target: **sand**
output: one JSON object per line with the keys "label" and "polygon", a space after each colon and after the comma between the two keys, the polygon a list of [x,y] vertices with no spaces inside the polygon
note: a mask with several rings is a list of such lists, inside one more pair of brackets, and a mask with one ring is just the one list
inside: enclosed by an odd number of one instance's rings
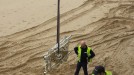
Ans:
{"label": "sand", "polygon": [[[88,46],[92,47],[92,48],[96,55],[92,63],[88,63],[88,67],[89,75],[92,71],[95,65],[105,65],[106,69],[112,71],[114,75],[133,75],[134,73],[134,45],[134,0],[65,0],[61,2],[61,38],[68,35],[72,35],[72,40],[71,38],[70,43],[69,50],[73,52],[69,56],[68,61],[64,63],[59,67],[51,72],[50,75],[73,75],[75,71],[76,65],[76,54],[72,51],[74,47],[82,40],[86,40]],[[41,1],[33,0],[22,0],[24,1],[18,0],[1,0],[0,3],[0,60],[0,75],[43,75],[44,67],[44,61],[43,57],[44,53],[56,43],[56,18],[57,0],[39,0]],[[82,69],[79,75],[83,75]]]}

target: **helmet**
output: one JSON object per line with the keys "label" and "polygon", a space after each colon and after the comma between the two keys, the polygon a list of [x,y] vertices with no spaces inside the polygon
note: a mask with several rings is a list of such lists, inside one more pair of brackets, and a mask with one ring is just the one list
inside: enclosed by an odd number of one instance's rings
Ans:
{"label": "helmet", "polygon": [[101,73],[105,73],[105,68],[102,66],[96,66],[93,72],[94,75],[100,74]]}

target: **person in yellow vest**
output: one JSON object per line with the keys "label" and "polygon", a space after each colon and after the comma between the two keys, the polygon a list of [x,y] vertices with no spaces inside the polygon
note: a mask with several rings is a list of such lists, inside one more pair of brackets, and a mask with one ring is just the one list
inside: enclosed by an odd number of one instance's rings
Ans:
{"label": "person in yellow vest", "polygon": [[108,71],[107,72],[103,66],[96,66],[92,73],[92,75],[112,75],[112,72]]}
{"label": "person in yellow vest", "polygon": [[75,53],[77,54],[78,60],[77,67],[76,68],[75,75],[79,75],[79,72],[81,68],[82,67],[84,71],[84,75],[88,75],[87,66],[88,62],[91,62],[92,58],[96,55],[95,54],[90,47],[87,46],[85,41],[81,41],[80,44],[79,46],[78,44],[78,46],[74,48]]}

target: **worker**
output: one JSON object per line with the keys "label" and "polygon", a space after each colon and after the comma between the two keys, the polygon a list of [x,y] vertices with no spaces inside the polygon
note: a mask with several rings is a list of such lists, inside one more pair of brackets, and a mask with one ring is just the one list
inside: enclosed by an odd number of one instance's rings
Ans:
{"label": "worker", "polygon": [[79,46],[78,44],[78,46],[74,48],[75,53],[77,54],[78,60],[76,69],[75,74],[75,75],[79,75],[79,72],[82,66],[84,73],[84,75],[88,75],[87,66],[88,62],[91,62],[93,57],[95,56],[95,54],[90,47],[87,46],[85,41],[81,41],[80,44]]}
{"label": "worker", "polygon": [[92,73],[92,75],[112,75],[112,72],[108,71],[105,71],[105,68],[102,66],[96,66]]}

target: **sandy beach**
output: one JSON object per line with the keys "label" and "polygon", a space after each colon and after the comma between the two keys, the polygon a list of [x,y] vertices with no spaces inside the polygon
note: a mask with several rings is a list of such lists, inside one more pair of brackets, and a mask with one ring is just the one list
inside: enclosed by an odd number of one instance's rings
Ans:
{"label": "sandy beach", "polygon": [[[72,35],[70,42],[69,51],[72,51],[69,57],[68,61],[59,66],[58,68],[50,72],[50,75],[74,75],[77,59],[76,54],[71,50],[82,40],[86,40],[88,45],[92,48],[96,55],[92,62],[88,64],[88,71],[90,75],[94,67],[94,66],[101,65],[105,66],[106,69],[112,71],[114,75],[134,75],[134,37],[134,0],[65,0],[61,0],[61,27],[60,29],[61,37]],[[0,75],[43,75],[44,67],[44,61],[43,56],[56,42],[56,26],[57,4],[57,0],[0,0]],[[83,75],[82,69],[79,75]]]}

